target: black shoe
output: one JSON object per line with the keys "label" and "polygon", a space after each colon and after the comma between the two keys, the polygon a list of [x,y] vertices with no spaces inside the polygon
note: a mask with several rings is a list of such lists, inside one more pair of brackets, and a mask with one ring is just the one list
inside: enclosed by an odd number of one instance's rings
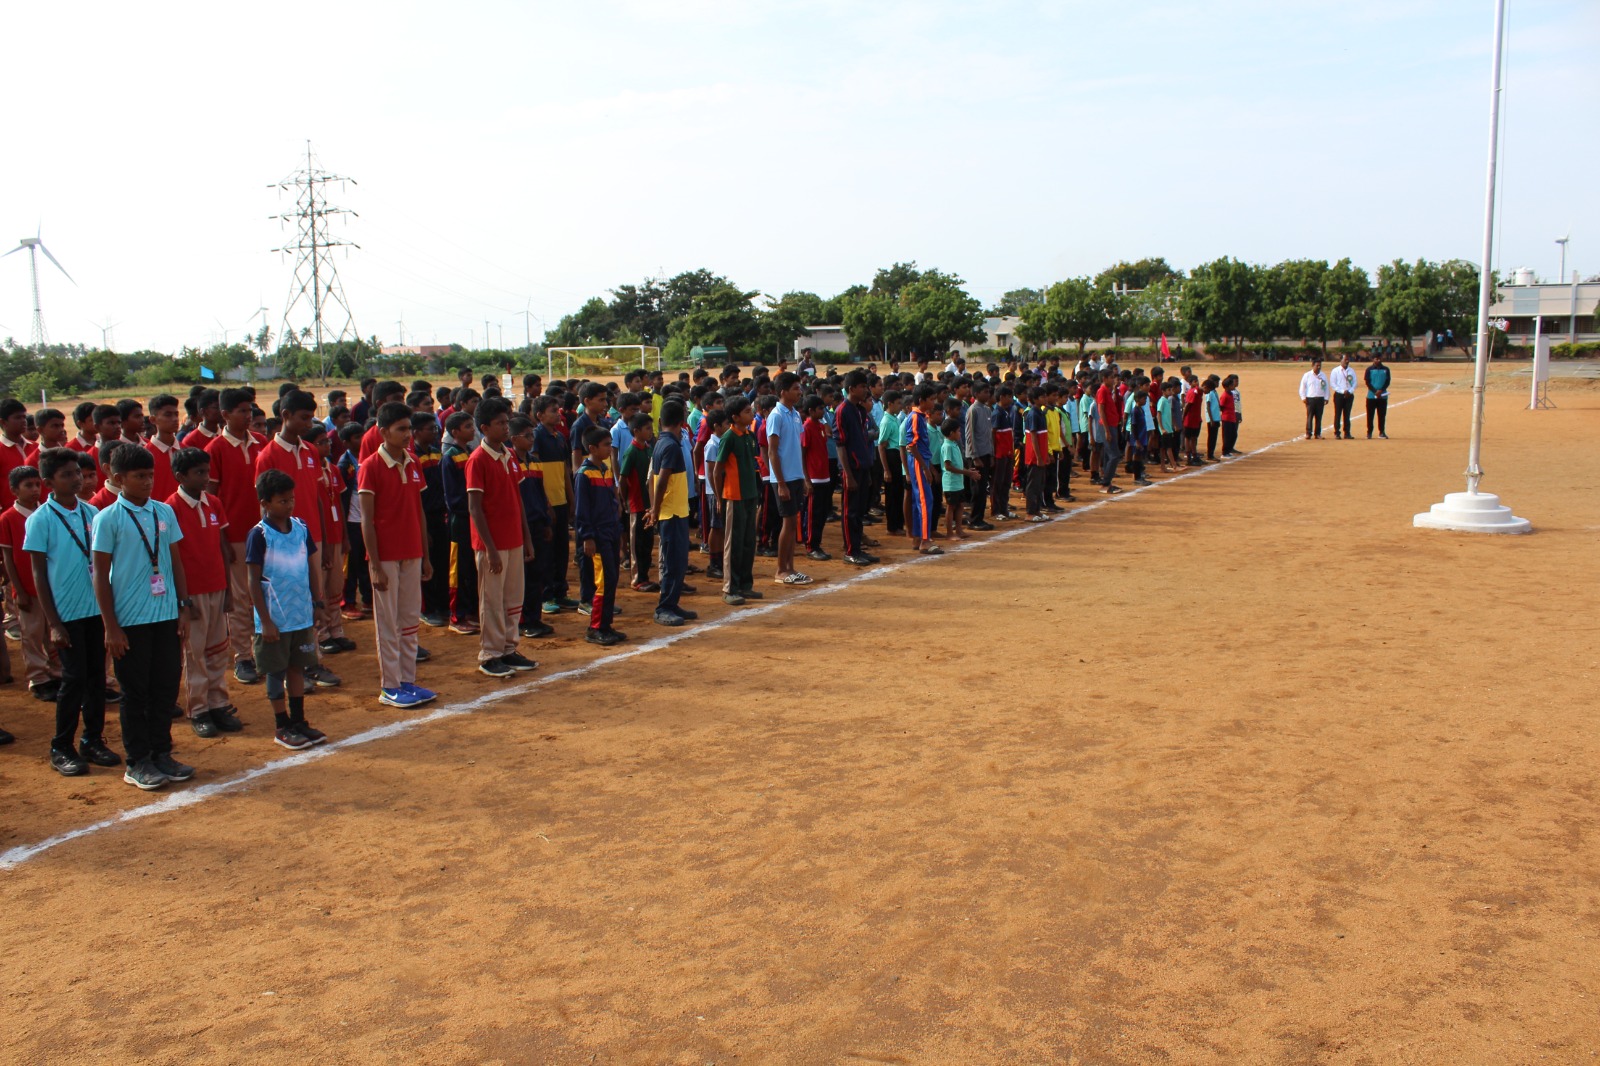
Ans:
{"label": "black shoe", "polygon": [[343,647],[336,639],[330,638],[319,643],[318,647],[320,652],[324,655],[335,655],[344,651]]}
{"label": "black shoe", "polygon": [[537,668],[537,662],[522,656],[518,653],[513,652],[501,657],[501,663],[515,671],[522,672],[531,671]]}
{"label": "black shoe", "polygon": [[316,687],[321,688],[339,687],[343,680],[324,667],[318,666],[304,668],[304,673],[306,680],[313,682]]}
{"label": "black shoe", "polygon": [[420,663],[429,661],[431,658],[431,652],[424,647],[418,645],[416,653],[416,662]]}
{"label": "black shoe", "polygon": [[592,605],[589,603],[580,603],[576,609],[577,613],[587,616],[591,614],[592,610]]}
{"label": "black shoe", "polygon": [[326,734],[303,721],[291,722],[293,728],[314,745],[324,743],[327,738]]}
{"label": "black shoe", "polygon": [[772,558],[777,556],[777,552],[774,548],[758,547],[756,554],[757,557]]}
{"label": "black shoe", "polygon": [[669,610],[661,609],[654,612],[653,619],[659,625],[670,627],[675,627],[682,626],[686,621],[677,614]]}
{"label": "black shoe", "polygon": [[80,740],[78,747],[78,754],[85,760],[94,765],[105,767],[111,767],[119,765],[123,762],[122,758],[106,746],[102,739],[85,737]]}
{"label": "black shoe", "polygon": [[448,624],[448,619],[446,615],[442,613],[425,613],[421,615],[420,621],[431,628],[442,628]]}
{"label": "black shoe", "polygon": [[968,529],[978,531],[991,531],[996,527],[985,521],[973,522],[967,526]]}
{"label": "black shoe", "polygon": [[554,628],[539,621],[539,623],[523,623],[519,628],[519,637],[533,639],[548,637],[554,634]]}
{"label": "black shoe", "polygon": [[706,578],[719,581],[724,580],[725,576],[722,567],[718,566],[708,566],[705,572]]}
{"label": "black shoe", "polygon": [[725,593],[722,598],[724,603],[733,606],[739,606],[744,605],[746,601],[744,597],[735,593]]}
{"label": "black shoe", "polygon": [[348,652],[357,650],[358,644],[352,639],[345,637],[338,637],[333,639],[339,644],[341,651]]}
{"label": "black shoe", "polygon": [[818,549],[807,552],[807,557],[815,561],[829,561],[833,557],[827,552]]}
{"label": "black shoe", "polygon": [[242,684],[250,685],[259,683],[261,679],[256,669],[254,662],[250,660],[241,660],[234,665],[234,678]]}
{"label": "black shoe", "polygon": [[277,744],[290,750],[301,750],[312,746],[312,742],[302,734],[298,730],[294,725],[275,728],[274,740]]}
{"label": "black shoe", "polygon": [[169,753],[157,753],[150,759],[154,766],[161,774],[174,781],[185,781],[191,779],[195,773],[194,768],[178,761]]}
{"label": "black shoe", "polygon": [[679,607],[671,609],[677,614],[684,619],[690,621],[698,619],[698,614],[694,611]]}
{"label": "black shoe", "polygon": [[110,686],[106,687],[104,699],[105,703],[110,704],[120,704],[123,698],[122,693],[118,690]]}
{"label": "black shoe", "polygon": [[193,731],[197,736],[207,740],[220,736],[221,730],[214,720],[211,712],[207,711],[195,715],[190,718],[190,724]]}
{"label": "black shoe", "polygon": [[50,754],[50,761],[53,768],[63,776],[71,777],[84,775],[88,773],[88,763],[75,752],[65,752],[52,748]]}
{"label": "black shoe", "polygon": [[240,732],[244,727],[242,721],[237,717],[236,710],[232,705],[214,709],[209,712],[213,721],[222,732]]}
{"label": "black shoe", "polygon": [[870,559],[864,555],[848,554],[844,556],[844,561],[857,566],[864,566],[871,565]]}
{"label": "black shoe", "polygon": [[569,597],[562,597],[555,601],[562,609],[571,610],[575,609],[579,606],[578,601]]}
{"label": "black shoe", "polygon": [[135,764],[130,764],[124,774],[124,782],[135,786],[144,791],[153,791],[161,788],[169,782],[170,778],[159,770],[149,758]]}
{"label": "black shoe", "polygon": [[752,587],[740,590],[739,594],[747,600],[760,600],[764,598],[763,594]]}
{"label": "black shoe", "polygon": [[479,664],[478,671],[488,676],[496,678],[506,678],[512,676],[515,672],[513,668],[505,663],[499,657]]}
{"label": "black shoe", "polygon": [[53,680],[37,685],[29,685],[29,691],[33,698],[42,702],[55,703],[60,687],[60,682]]}
{"label": "black shoe", "polygon": [[613,630],[605,629],[599,630],[591,629],[586,633],[586,642],[607,647],[613,646],[622,642],[622,636]]}
{"label": "black shoe", "polygon": [[15,737],[7,731],[0,727],[0,746],[8,745],[14,742]]}
{"label": "black shoe", "polygon": [[185,717],[185,712],[182,707],[175,706],[171,709],[170,716],[171,720],[178,720]]}

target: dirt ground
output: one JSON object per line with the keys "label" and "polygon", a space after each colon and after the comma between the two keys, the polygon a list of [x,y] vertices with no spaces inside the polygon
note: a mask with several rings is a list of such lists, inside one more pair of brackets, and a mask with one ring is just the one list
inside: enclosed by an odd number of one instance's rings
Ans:
{"label": "dirt ground", "polygon": [[[207,743],[180,729],[178,756],[200,767],[191,803],[85,834],[0,871],[4,916],[0,1061],[149,1063],[281,1061],[539,1063],[1590,1063],[1600,1051],[1600,876],[1594,565],[1600,494],[1581,487],[1594,463],[1600,389],[1558,381],[1553,412],[1525,412],[1526,385],[1498,377],[1489,404],[1485,484],[1535,523],[1532,537],[1499,539],[1413,530],[1411,515],[1462,486],[1468,407],[1464,366],[1399,367],[1390,439],[1290,443],[1002,540],[855,582],[841,563],[806,566],[823,584],[802,596],[768,585],[760,607],[726,609],[701,579],[700,626],[670,632],[648,624],[648,600],[627,593],[619,626],[635,639],[612,661],[578,639],[580,616],[563,616],[524,689],[470,672],[474,640],[428,630],[421,679],[461,713],[309,760],[275,748],[260,687],[237,694],[248,731]],[[105,770],[69,782],[48,770],[49,709],[15,694],[0,696],[0,719],[19,739],[0,753],[0,853],[156,803]],[[310,719],[338,739],[408,717],[376,705],[369,626],[354,627],[364,650],[332,660],[345,688],[312,698]],[[1295,366],[1245,365],[1242,447],[1289,439],[1300,425]]]}

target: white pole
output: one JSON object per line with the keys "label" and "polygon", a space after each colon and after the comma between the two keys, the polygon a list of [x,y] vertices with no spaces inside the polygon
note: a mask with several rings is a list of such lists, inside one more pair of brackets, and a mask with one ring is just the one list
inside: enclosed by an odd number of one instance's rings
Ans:
{"label": "white pole", "polygon": [[1532,522],[1514,515],[1510,507],[1502,505],[1497,495],[1477,491],[1483,472],[1480,464],[1486,383],[1491,337],[1488,315],[1493,287],[1492,268],[1494,205],[1505,6],[1505,0],[1496,0],[1491,85],[1491,114],[1483,243],[1478,308],[1477,345],[1472,403],[1472,417],[1466,493],[1450,493],[1427,512],[1416,514],[1412,522],[1415,527],[1466,532],[1513,534],[1531,532]]}
{"label": "white pole", "polygon": [[1472,404],[1472,417],[1467,476],[1469,494],[1476,495],[1483,472],[1480,463],[1486,382],[1490,352],[1490,331],[1488,316],[1494,286],[1492,272],[1493,234],[1505,4],[1505,0],[1496,0],[1492,63],[1490,119],[1485,208],[1477,323],[1477,345]]}
{"label": "white pole", "polygon": [[1539,363],[1539,348],[1542,335],[1542,315],[1536,315],[1532,365],[1530,374],[1531,382],[1531,392],[1529,409],[1538,409],[1540,396]]}

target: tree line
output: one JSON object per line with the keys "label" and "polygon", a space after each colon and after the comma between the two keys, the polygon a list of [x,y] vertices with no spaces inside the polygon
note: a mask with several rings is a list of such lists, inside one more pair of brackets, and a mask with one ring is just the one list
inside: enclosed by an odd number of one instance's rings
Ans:
{"label": "tree line", "polygon": [[1081,350],[1091,343],[1125,337],[1153,339],[1163,335],[1192,344],[1233,347],[1289,337],[1310,348],[1374,335],[1409,345],[1422,334],[1450,332],[1463,347],[1476,330],[1478,267],[1464,261],[1395,260],[1379,269],[1376,281],[1347,258],[1334,263],[1301,258],[1264,266],[1224,257],[1182,273],[1160,257],[1120,262],[1094,275],[1064,279],[1043,289],[1013,289],[988,308],[969,293],[961,276],[900,262],[877,271],[869,284],[856,284],[829,298],[799,290],[773,296],[746,289],[706,269],[620,286],[564,317],[545,339],[550,346],[645,344],[661,347],[669,361],[682,362],[695,345],[723,345],[742,359],[771,359],[787,353],[810,325],[843,325],[852,356],[906,358],[915,353],[936,354],[956,343],[980,343],[986,316],[1018,315],[1017,340],[1039,349],[1069,343]]}

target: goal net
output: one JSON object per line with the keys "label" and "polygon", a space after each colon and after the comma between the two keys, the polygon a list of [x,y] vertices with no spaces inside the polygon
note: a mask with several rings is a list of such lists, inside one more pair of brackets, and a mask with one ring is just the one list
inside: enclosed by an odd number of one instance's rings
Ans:
{"label": "goal net", "polygon": [[591,346],[556,347],[547,348],[548,376],[554,378],[554,367],[558,360],[564,361],[564,378],[570,378],[575,357],[581,364],[584,359],[609,360],[621,366],[629,368],[636,364],[642,369],[650,370],[652,362],[655,369],[663,369],[661,351],[658,347],[645,345],[597,345]]}

